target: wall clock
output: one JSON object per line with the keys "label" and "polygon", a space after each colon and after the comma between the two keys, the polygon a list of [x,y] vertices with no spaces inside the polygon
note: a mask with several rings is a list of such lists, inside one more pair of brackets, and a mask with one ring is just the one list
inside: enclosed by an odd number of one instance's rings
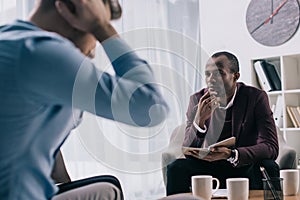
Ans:
{"label": "wall clock", "polygon": [[247,9],[246,18],[247,29],[252,37],[258,42],[264,45],[269,46],[277,46],[282,44],[289,40],[296,32],[298,28],[299,24],[300,8],[298,0],[251,0],[251,1]]}

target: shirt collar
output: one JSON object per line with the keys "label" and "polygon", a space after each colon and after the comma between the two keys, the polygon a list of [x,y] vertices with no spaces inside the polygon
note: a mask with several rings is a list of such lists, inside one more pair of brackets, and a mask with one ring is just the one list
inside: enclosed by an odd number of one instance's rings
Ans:
{"label": "shirt collar", "polygon": [[233,96],[229,103],[228,103],[226,107],[219,106],[221,107],[218,108],[226,110],[231,107],[233,106],[233,104],[237,91],[237,87],[236,85],[235,90]]}

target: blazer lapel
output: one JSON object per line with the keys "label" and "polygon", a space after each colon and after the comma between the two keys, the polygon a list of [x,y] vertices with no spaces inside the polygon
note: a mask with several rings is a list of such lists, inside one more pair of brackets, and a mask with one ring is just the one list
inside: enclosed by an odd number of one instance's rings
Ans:
{"label": "blazer lapel", "polygon": [[243,93],[240,87],[238,87],[238,88],[235,100],[234,100],[232,116],[232,126],[233,136],[235,136],[238,142],[239,136],[243,128],[245,117],[247,113],[247,107],[248,101],[247,94],[243,94]]}

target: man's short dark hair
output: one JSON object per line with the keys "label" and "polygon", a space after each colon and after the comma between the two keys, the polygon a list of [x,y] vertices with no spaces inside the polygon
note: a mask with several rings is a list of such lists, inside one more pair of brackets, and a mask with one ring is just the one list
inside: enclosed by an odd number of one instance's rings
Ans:
{"label": "man's short dark hair", "polygon": [[[47,10],[55,8],[55,1],[58,1],[56,0],[42,0],[41,3],[42,1],[41,8],[44,10],[42,11],[47,11]],[[69,0],[62,0],[69,8],[70,10],[70,6],[72,11],[74,9],[72,8],[73,6],[71,1]],[[106,4],[108,0],[102,0],[104,4]]]}
{"label": "man's short dark hair", "polygon": [[213,58],[215,58],[223,55],[227,57],[231,64],[231,68],[230,69],[232,73],[239,72],[239,62],[236,56],[231,53],[224,51],[220,52],[218,52],[213,54],[212,57]]}

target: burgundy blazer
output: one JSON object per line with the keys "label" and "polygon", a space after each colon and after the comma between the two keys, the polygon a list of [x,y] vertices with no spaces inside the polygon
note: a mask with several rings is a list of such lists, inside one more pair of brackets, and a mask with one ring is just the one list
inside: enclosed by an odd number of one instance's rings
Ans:
{"label": "burgundy blazer", "polygon": [[[232,130],[233,134],[236,138],[236,146],[235,146],[239,153],[239,162],[238,166],[241,166],[254,163],[264,159],[277,159],[279,149],[278,144],[277,134],[272,112],[269,105],[268,97],[265,91],[258,89],[254,87],[248,86],[243,83],[237,83],[237,92],[233,103],[232,112]],[[194,118],[198,107],[199,100],[204,94],[207,89],[205,88],[191,96],[186,116],[187,116],[187,124],[183,146],[187,146],[200,147],[202,144],[206,133],[200,133],[193,125]],[[208,128],[210,119],[209,118],[205,123]]]}

